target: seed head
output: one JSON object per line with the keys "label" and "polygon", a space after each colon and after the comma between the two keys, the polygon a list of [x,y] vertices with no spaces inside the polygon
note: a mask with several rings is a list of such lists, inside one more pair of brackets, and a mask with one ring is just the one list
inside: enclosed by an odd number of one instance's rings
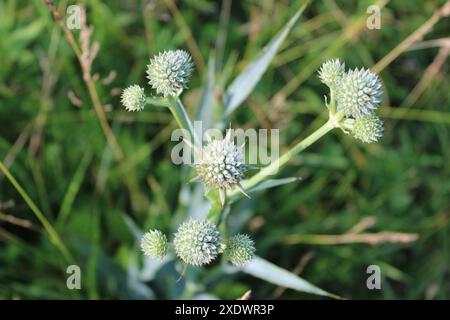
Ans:
{"label": "seed head", "polygon": [[322,65],[318,73],[319,79],[330,88],[334,88],[335,85],[341,76],[344,74],[345,70],[345,63],[340,63],[342,62],[338,59],[334,59],[336,60],[329,60],[322,64]]}
{"label": "seed head", "polygon": [[353,127],[352,134],[355,138],[367,143],[377,142],[382,136],[384,128],[383,129],[383,124],[382,120],[378,117],[374,115],[369,115],[356,119]]}
{"label": "seed head", "polygon": [[205,218],[204,220],[190,220],[180,225],[174,239],[174,246],[176,253],[185,263],[195,266],[201,266],[209,263],[217,257],[222,250],[222,240],[217,227]]}
{"label": "seed head", "polygon": [[152,88],[156,90],[157,93],[166,97],[170,96],[177,97],[187,85],[191,74],[194,68],[191,57],[185,50],[172,50],[160,53],[152,58],[149,65],[147,67],[147,77]]}
{"label": "seed head", "polygon": [[243,266],[252,260],[254,255],[255,250],[254,243],[247,234],[237,234],[229,239],[227,243],[226,248],[224,252],[224,258],[229,261],[236,266]]}
{"label": "seed head", "polygon": [[141,248],[144,254],[144,255],[155,258],[163,258],[166,254],[168,245],[166,236],[162,232],[158,230],[151,230],[144,234],[141,240]]}
{"label": "seed head", "polygon": [[348,72],[343,75],[335,86],[336,90],[337,109],[343,111],[346,117],[358,118],[372,114],[381,102],[383,97],[382,83],[377,75],[369,70],[361,68],[348,71]]}
{"label": "seed head", "polygon": [[139,111],[143,110],[146,102],[146,96],[144,90],[144,88],[142,88],[138,85],[131,85],[123,91],[121,98],[121,102],[125,107],[127,111]]}

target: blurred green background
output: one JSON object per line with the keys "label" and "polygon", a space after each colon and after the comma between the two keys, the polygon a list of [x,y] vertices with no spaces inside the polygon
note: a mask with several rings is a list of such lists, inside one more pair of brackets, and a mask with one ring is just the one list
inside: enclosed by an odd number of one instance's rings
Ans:
{"label": "blurred green background", "polygon": [[[246,66],[299,8],[304,1],[272,0],[237,1],[175,0],[85,1],[88,23],[94,27],[92,37],[101,47],[92,65],[93,80],[108,120],[123,153],[123,159],[116,162],[100,126],[76,56],[43,1],[4,0],[0,2],[0,159],[36,204],[73,257],[66,261],[26,202],[0,171],[0,299],[54,298],[59,299],[174,298],[213,297],[235,299],[251,288],[254,298],[310,299],[316,296],[283,289],[241,273],[227,273],[217,264],[203,269],[191,268],[182,280],[172,261],[145,279],[135,274],[142,267],[141,254],[132,229],[159,228],[169,233],[181,222],[192,202],[187,169],[170,163],[171,131],[177,126],[165,108],[148,107],[141,113],[126,113],[120,105],[120,90],[134,82],[146,87],[145,69],[150,57],[161,50],[182,48],[192,52],[197,68],[189,87],[181,96],[190,114],[194,114],[200,100],[210,54],[215,53],[216,100],[220,99],[224,86]],[[449,17],[439,10],[446,1],[381,1],[381,30],[366,28],[367,9],[374,1],[313,0],[290,33],[267,73],[231,120],[233,127],[280,128],[282,151],[327,120],[322,98],[327,92],[314,73],[324,60],[338,56],[349,67],[374,67],[384,81],[385,97],[380,113],[385,122],[385,135],[379,144],[363,145],[337,130],[309,148],[280,173],[280,177],[300,176],[303,180],[258,194],[231,207],[230,224],[235,217],[255,240],[258,255],[299,275],[326,290],[351,299],[450,299],[450,144]],[[66,289],[66,267],[73,262],[82,268],[82,290]],[[366,268],[374,263],[382,269],[382,290],[368,290]],[[56,1],[61,15],[72,1]],[[72,33],[78,40],[79,30]]]}

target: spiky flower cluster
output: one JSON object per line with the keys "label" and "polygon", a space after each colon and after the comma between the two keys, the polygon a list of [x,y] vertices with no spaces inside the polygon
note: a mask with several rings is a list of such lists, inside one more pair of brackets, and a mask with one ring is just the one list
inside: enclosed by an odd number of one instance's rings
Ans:
{"label": "spiky flower cluster", "polygon": [[356,119],[353,127],[352,134],[355,138],[360,140],[366,143],[370,143],[378,141],[382,136],[384,128],[383,127],[383,123],[381,119],[375,115],[369,115]]}
{"label": "spiky flower cluster", "polygon": [[147,67],[147,77],[152,88],[155,89],[157,93],[166,97],[170,96],[177,97],[186,87],[194,67],[192,61],[191,56],[185,50],[173,50],[169,51],[165,51],[153,57]]}
{"label": "spiky flower cluster", "polygon": [[146,96],[144,90],[144,88],[142,88],[138,85],[131,85],[123,91],[121,98],[121,102],[125,107],[127,111],[139,111],[143,110],[146,102]]}
{"label": "spiky flower cluster", "polygon": [[[243,266],[253,258],[255,249],[254,243],[248,235],[240,234],[233,236],[228,240],[226,245],[223,244],[222,238],[216,225],[205,219],[198,220],[190,219],[179,226],[177,231],[174,236],[173,244],[173,248],[176,254],[184,263],[195,266],[202,266],[210,263],[217,258],[220,253],[224,252],[224,258],[237,266]],[[151,230],[145,233],[141,240],[141,248],[145,256],[162,259],[167,253],[169,246],[165,235],[158,230]]]}
{"label": "spiky flower cluster", "polygon": [[318,73],[319,79],[325,84],[329,87],[332,88],[334,87],[336,83],[344,73],[345,71],[345,63],[340,63],[342,62],[338,59],[333,59],[335,60],[330,60],[323,63]]}
{"label": "spiky flower cluster", "polygon": [[158,230],[150,230],[149,232],[145,233],[141,240],[141,248],[144,254],[144,255],[155,258],[163,258],[166,254],[168,245],[166,236],[162,232]]}
{"label": "spiky flower cluster", "polygon": [[382,84],[378,76],[374,73],[367,69],[357,69],[356,69],[347,71],[347,73],[343,74],[336,86],[336,92],[337,106],[338,110],[342,110],[347,117],[351,117],[356,119],[365,116],[371,115],[377,108],[381,102],[383,97],[383,93]]}
{"label": "spiky flower cluster", "polygon": [[222,239],[216,226],[207,220],[190,220],[180,225],[174,239],[174,246],[177,256],[186,263],[195,266],[201,266],[209,263],[215,259],[222,251]]}
{"label": "spiky flower cluster", "polygon": [[330,116],[334,116],[336,112],[342,113],[344,118],[341,123],[336,124],[341,127],[346,133],[351,133],[355,138],[367,143],[376,142],[382,137],[383,129],[383,122],[374,114],[383,98],[383,90],[380,78],[370,70],[362,68],[358,68],[345,72],[345,64],[336,59],[325,62],[319,70],[319,78],[330,88],[332,101],[330,105],[327,104],[330,110]]}
{"label": "spiky flower cluster", "polygon": [[240,184],[244,172],[247,168],[244,163],[243,147],[237,147],[231,138],[231,131],[228,131],[226,137],[223,139],[218,139],[210,140],[208,144],[201,149],[199,158],[194,165],[199,178],[205,185],[207,191],[211,188],[219,189],[222,203],[223,205],[223,200],[222,198],[226,190],[232,189],[233,187],[237,187],[245,194]]}
{"label": "spiky flower cluster", "polygon": [[245,265],[253,259],[255,250],[254,243],[247,234],[237,234],[229,239],[227,243],[226,248],[224,251],[224,258],[229,261],[234,265],[239,267]]}

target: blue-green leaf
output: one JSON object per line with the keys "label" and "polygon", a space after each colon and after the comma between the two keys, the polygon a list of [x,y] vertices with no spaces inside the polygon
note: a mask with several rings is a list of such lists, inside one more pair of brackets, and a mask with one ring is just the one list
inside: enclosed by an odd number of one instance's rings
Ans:
{"label": "blue-green leaf", "polygon": [[227,116],[231,114],[248,96],[269,66],[272,60],[276,54],[279,48],[291,29],[298,19],[308,4],[308,0],[294,15],[284,27],[263,49],[261,54],[255,58],[235,80],[231,84],[228,88],[223,97],[224,115]]}
{"label": "blue-green leaf", "polygon": [[242,271],[253,276],[277,285],[303,292],[340,299],[340,297],[319,288],[287,270],[281,268],[259,257],[255,256],[252,261],[242,268]]}
{"label": "blue-green leaf", "polygon": [[301,178],[297,177],[290,177],[288,178],[274,179],[270,179],[262,182],[253,188],[249,190],[248,189],[248,193],[252,193],[263,190],[276,187],[279,186],[290,183],[292,182],[301,180]]}
{"label": "blue-green leaf", "polygon": [[195,120],[202,121],[202,126],[203,130],[209,129],[214,123],[214,108],[215,104],[214,97],[215,75],[215,71],[214,69],[215,63],[215,59],[212,55],[208,63],[208,70],[206,82],[205,81],[203,92],[201,99],[200,104],[195,117]]}

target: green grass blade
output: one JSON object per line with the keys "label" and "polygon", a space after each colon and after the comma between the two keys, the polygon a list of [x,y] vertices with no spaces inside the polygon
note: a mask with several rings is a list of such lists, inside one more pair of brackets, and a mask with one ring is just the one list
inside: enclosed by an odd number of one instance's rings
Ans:
{"label": "green grass blade", "polygon": [[72,208],[75,198],[79,191],[85,176],[87,168],[92,158],[92,152],[87,152],[82,159],[68,187],[66,194],[65,194],[57,220],[57,227],[63,227],[65,224]]}
{"label": "green grass blade", "polygon": [[49,236],[51,241],[58,249],[62,254],[67,261],[73,260],[69,252],[56,231],[51,224],[33,201],[19,183],[13,176],[8,169],[4,165],[0,160],[0,169],[5,175],[33,212],[42,224]]}

